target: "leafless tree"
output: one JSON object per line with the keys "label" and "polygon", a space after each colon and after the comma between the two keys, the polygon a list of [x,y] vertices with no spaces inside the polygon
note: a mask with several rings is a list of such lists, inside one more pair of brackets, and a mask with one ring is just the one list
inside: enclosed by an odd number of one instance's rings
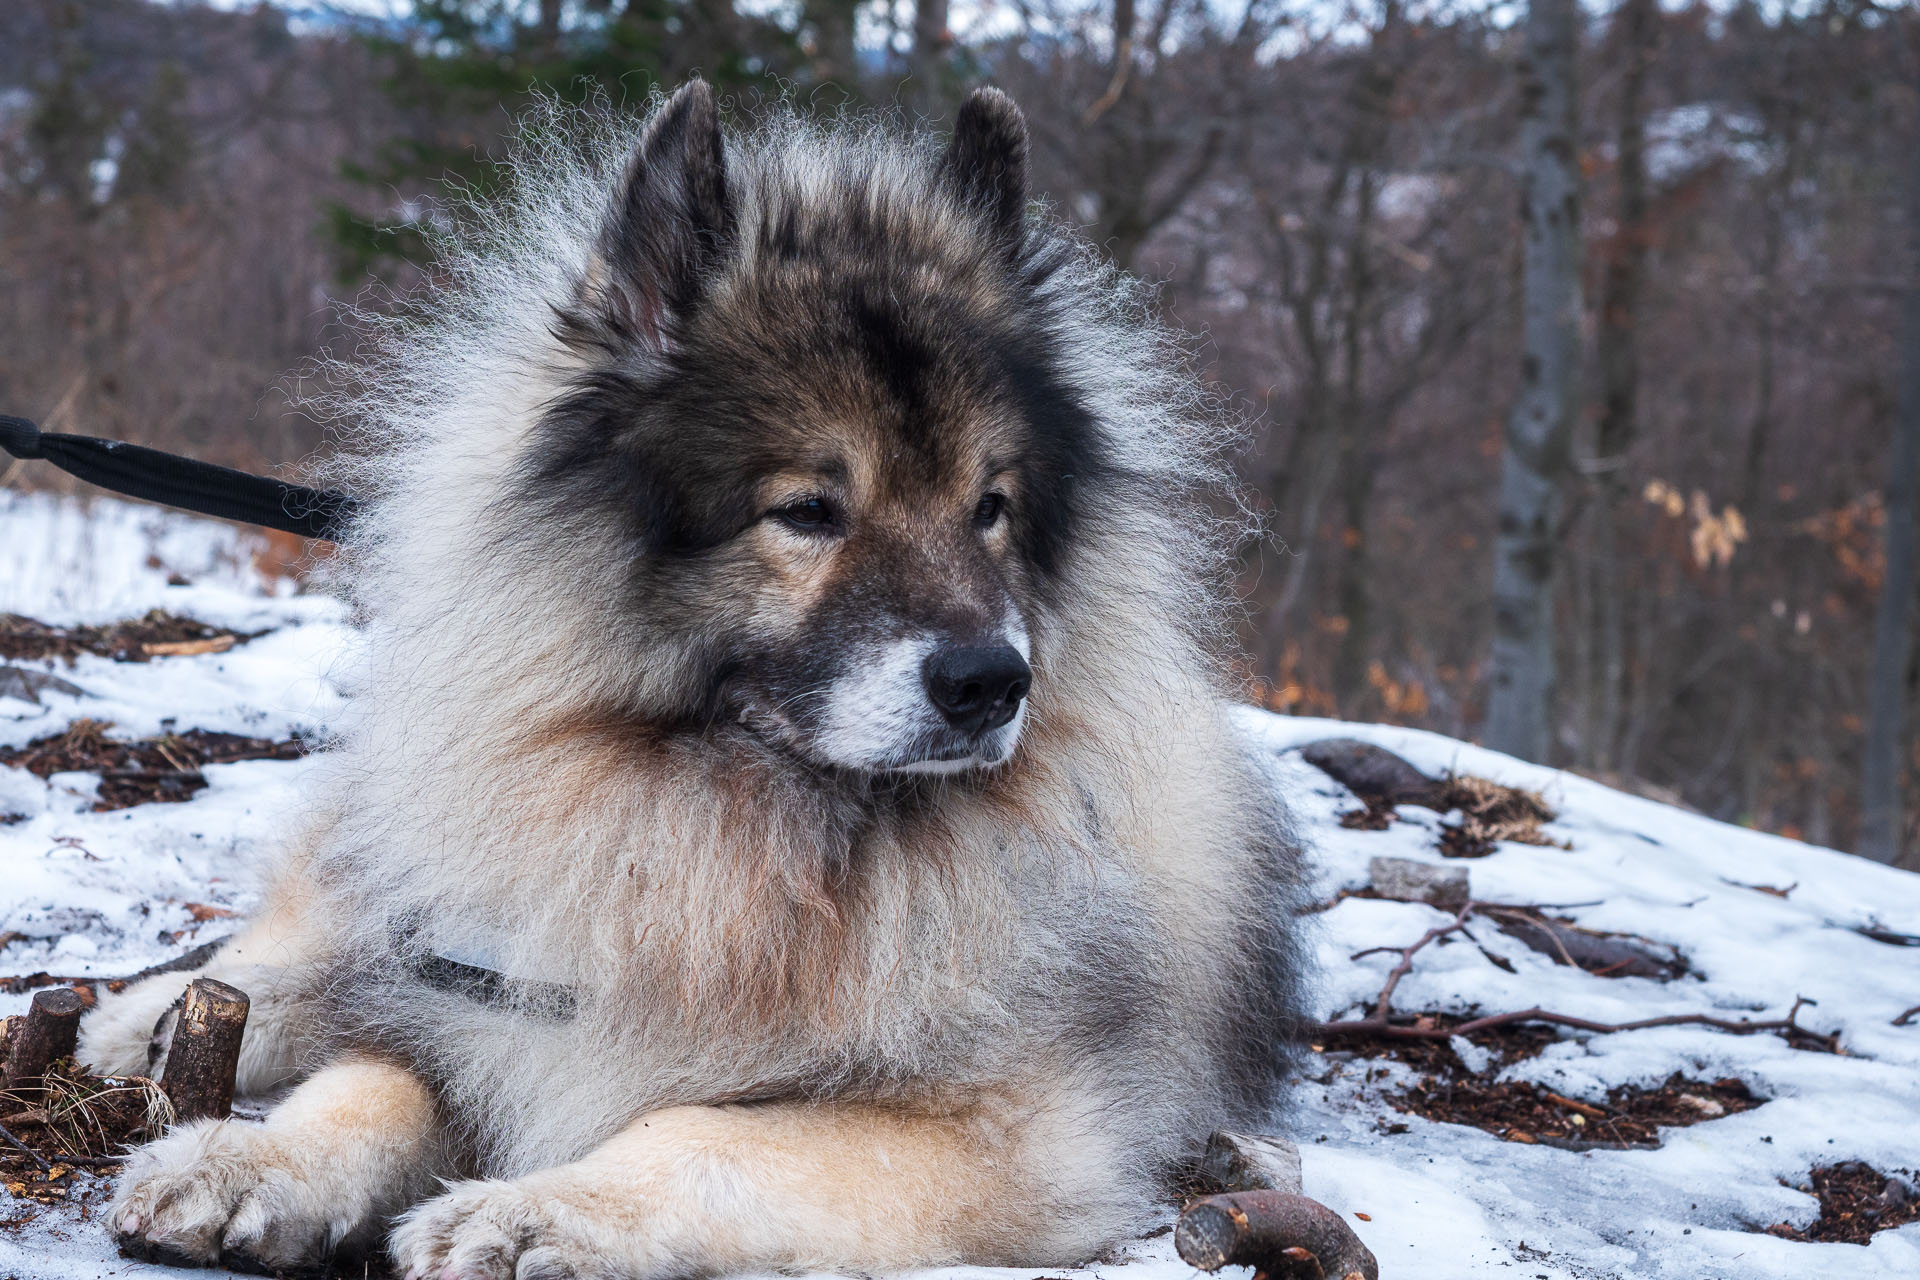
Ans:
{"label": "leafless tree", "polygon": [[[1907,725],[1916,571],[1916,503],[1920,486],[1920,148],[1913,148],[1908,161],[1904,253],[1889,254],[1904,279],[1899,387],[1884,499],[1885,565],[1877,608],[1869,688],[1869,717],[1863,760],[1859,854],[1884,862],[1902,862],[1920,869],[1920,850],[1903,849],[1904,822],[1901,789],[1909,749]],[[1915,132],[1920,138],[1920,19],[1908,18]]]}
{"label": "leafless tree", "polygon": [[1525,27],[1526,50],[1521,69],[1522,218],[1525,250],[1523,347],[1520,392],[1508,420],[1501,471],[1495,547],[1493,638],[1489,661],[1489,697],[1485,739],[1490,746],[1528,759],[1545,760],[1551,748],[1555,685],[1555,574],[1560,538],[1559,519],[1579,401],[1582,248],[1575,71],[1580,15],[1576,0],[1530,0]]}

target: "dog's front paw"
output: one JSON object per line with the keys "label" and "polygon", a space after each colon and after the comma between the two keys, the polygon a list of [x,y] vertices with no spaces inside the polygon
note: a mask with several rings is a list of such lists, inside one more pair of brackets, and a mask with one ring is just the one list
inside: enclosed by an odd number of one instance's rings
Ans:
{"label": "dog's front paw", "polygon": [[120,1179],[108,1220],[117,1245],[127,1256],[175,1265],[204,1265],[218,1262],[274,1272],[319,1267],[339,1253],[362,1248],[373,1241],[379,1226],[367,1195],[345,1180],[317,1175],[276,1139],[257,1127],[230,1121],[204,1121],[179,1128],[165,1138],[134,1153]]}
{"label": "dog's front paw", "polygon": [[490,1180],[455,1183],[446,1194],[416,1207],[402,1219],[389,1244],[390,1255],[409,1280],[630,1280],[659,1272],[650,1250],[602,1214],[619,1215],[624,1207],[607,1202],[596,1206],[591,1195],[566,1195],[539,1186],[537,1178],[516,1182]]}

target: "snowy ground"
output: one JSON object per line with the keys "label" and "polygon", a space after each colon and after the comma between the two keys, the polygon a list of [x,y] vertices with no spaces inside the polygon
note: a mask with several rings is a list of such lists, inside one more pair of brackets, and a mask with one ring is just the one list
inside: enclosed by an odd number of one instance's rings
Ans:
{"label": "snowy ground", "polygon": [[[1349,1217],[1390,1278],[1920,1276],[1920,1224],[1878,1234],[1871,1246],[1791,1243],[1752,1228],[1817,1217],[1815,1200],[1797,1190],[1811,1167],[1861,1159],[1884,1171],[1920,1169],[1920,1026],[1891,1026],[1895,1014],[1920,1001],[1920,950],[1878,943],[1853,930],[1863,924],[1920,935],[1920,878],[1791,841],[1744,831],[1428,733],[1273,716],[1246,710],[1245,732],[1272,754],[1281,783],[1314,847],[1318,897],[1367,884],[1369,858],[1385,855],[1435,862],[1436,814],[1407,806],[1387,831],[1344,830],[1336,819],[1355,799],[1293,749],[1318,738],[1354,735],[1386,746],[1431,773],[1456,770],[1542,791],[1562,816],[1548,830],[1572,849],[1507,844],[1470,867],[1475,898],[1516,903],[1597,903],[1568,911],[1583,926],[1641,934],[1679,947],[1694,975],[1671,982],[1601,978],[1558,965],[1491,928],[1474,936],[1514,969],[1505,973],[1474,945],[1429,946],[1395,996],[1396,1011],[1493,1012],[1539,1005],[1609,1023],[1679,1012],[1775,1019],[1800,995],[1815,1001],[1800,1022],[1823,1035],[1838,1030],[1844,1056],[1791,1049],[1782,1039],[1680,1027],[1564,1039],[1539,1057],[1493,1068],[1576,1097],[1600,1098],[1616,1085],[1656,1085],[1678,1070],[1701,1080],[1735,1075],[1768,1102],[1752,1111],[1670,1131],[1659,1150],[1569,1152],[1400,1114],[1381,1099],[1413,1078],[1399,1063],[1320,1057],[1283,1128],[1302,1145],[1306,1191]],[[155,607],[264,636],[224,653],[124,665],[90,656],[59,672],[86,696],[43,693],[41,705],[0,698],[0,746],[18,745],[88,716],[136,736],[192,727],[276,738],[323,729],[340,704],[329,674],[346,634],[340,606],[261,577],[243,531],[117,503],[72,504],[0,493],[0,609],[55,623],[119,621]],[[0,973],[125,974],[220,933],[224,920],[195,926],[185,902],[245,911],[255,898],[258,869],[297,793],[304,763],[255,762],[208,768],[209,787],[188,802],[88,813],[94,778],[0,769],[0,814],[26,815],[0,828],[0,931],[29,935],[0,951]],[[1358,1017],[1396,957],[1347,958],[1366,947],[1407,944],[1449,916],[1426,906],[1352,897],[1308,920],[1322,964],[1321,1016]],[[0,1277],[178,1276],[116,1258],[98,1226],[65,1209],[0,1238]],[[1082,1274],[1088,1280],[1192,1280],[1164,1234]],[[1029,1272],[954,1271],[953,1280],[1029,1280]],[[21,1012],[27,998],[0,996],[0,1013]],[[1747,886],[1797,886],[1783,899]],[[0,1218],[28,1207],[0,1199]]]}

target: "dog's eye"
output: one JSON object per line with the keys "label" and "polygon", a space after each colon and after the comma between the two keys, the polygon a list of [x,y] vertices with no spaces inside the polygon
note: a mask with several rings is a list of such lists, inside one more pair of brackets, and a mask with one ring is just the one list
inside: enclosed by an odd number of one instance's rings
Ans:
{"label": "dog's eye", "polygon": [[771,514],[795,528],[811,532],[826,530],[834,524],[834,511],[825,499],[810,496],[775,509]]}
{"label": "dog's eye", "polygon": [[980,499],[974,513],[974,522],[979,528],[986,529],[992,527],[999,519],[1004,509],[1005,499],[1000,493],[989,492]]}

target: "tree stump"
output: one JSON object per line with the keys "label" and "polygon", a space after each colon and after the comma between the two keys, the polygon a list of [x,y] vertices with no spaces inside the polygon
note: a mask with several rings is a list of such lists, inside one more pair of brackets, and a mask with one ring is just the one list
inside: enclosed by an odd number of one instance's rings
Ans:
{"label": "tree stump", "polygon": [[68,986],[42,990],[33,997],[29,1012],[12,1039],[7,1060],[6,1080],[8,1089],[15,1092],[37,1089],[50,1064],[58,1059],[71,1056],[75,1048],[80,1017],[86,1005],[81,994]]}
{"label": "tree stump", "polygon": [[230,1116],[238,1057],[250,1003],[246,994],[223,982],[204,977],[195,979],[187,988],[160,1083],[181,1122],[210,1117],[221,1119]]}

